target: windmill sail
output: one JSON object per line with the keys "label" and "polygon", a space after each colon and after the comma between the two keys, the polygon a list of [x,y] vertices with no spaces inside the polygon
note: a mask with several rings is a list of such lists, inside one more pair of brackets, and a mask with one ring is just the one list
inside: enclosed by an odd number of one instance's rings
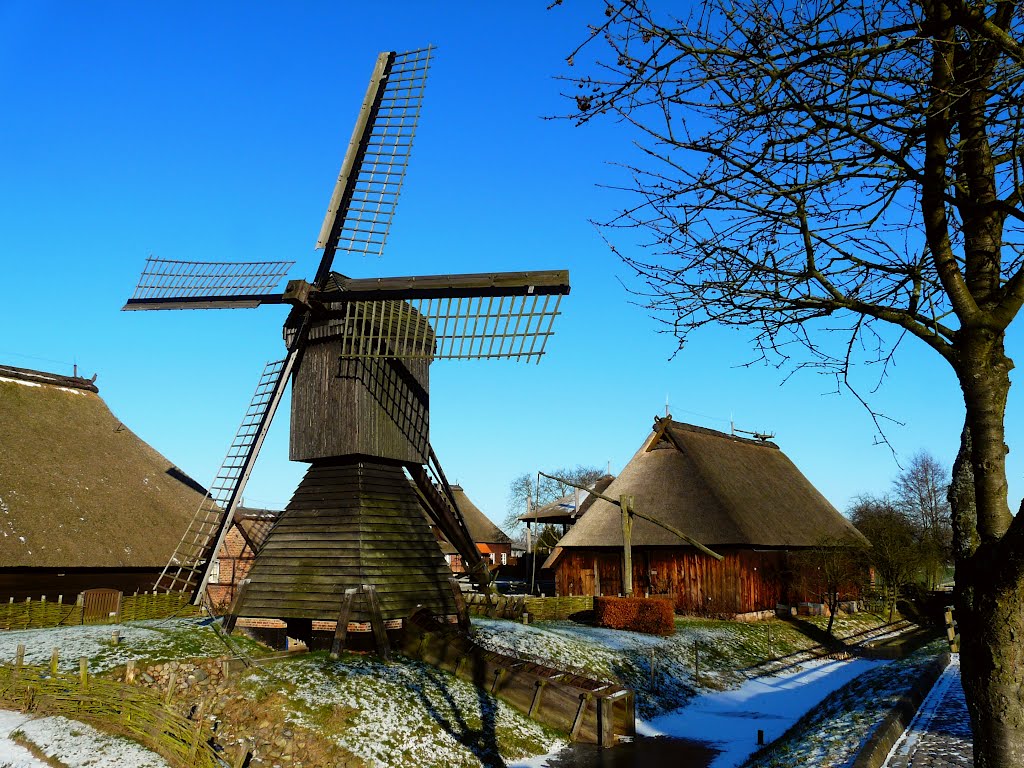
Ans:
{"label": "windmill sail", "polygon": [[295,261],[239,262],[197,262],[157,259],[149,256],[133,295],[121,309],[127,310],[205,309],[214,308],[251,308],[266,303],[281,303],[281,295],[273,293]]}
{"label": "windmill sail", "polygon": [[194,602],[200,601],[208,580],[211,566],[221,546],[285,387],[297,354],[293,350],[285,359],[267,363],[245,415],[204,503],[197,510],[190,525],[157,582],[156,589],[169,592],[181,591],[192,593]]}
{"label": "windmill sail", "polygon": [[433,48],[428,48],[402,53],[387,52],[379,56],[341,168],[316,245],[325,251],[314,282],[319,287],[327,277],[337,250],[355,254],[380,256],[386,242],[408,164],[421,107]]}

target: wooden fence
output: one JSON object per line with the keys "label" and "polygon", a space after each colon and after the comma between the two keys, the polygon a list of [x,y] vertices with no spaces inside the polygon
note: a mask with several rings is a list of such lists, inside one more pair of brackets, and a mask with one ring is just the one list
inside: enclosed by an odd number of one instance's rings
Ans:
{"label": "wooden fence", "polygon": [[[161,697],[145,689],[107,679],[92,677],[88,674],[87,661],[83,656],[78,675],[57,672],[55,663],[49,667],[24,666],[17,663],[0,665],[0,704],[25,712],[60,715],[95,725],[102,730],[123,733],[159,754],[175,768],[220,768],[231,765],[219,757],[212,746],[212,733],[204,725],[204,712],[200,706],[191,720],[167,707]],[[241,759],[234,763],[241,766]]]}
{"label": "wooden fence", "polygon": [[635,693],[627,688],[554,666],[544,660],[495,652],[476,645],[473,640],[450,625],[443,625],[421,609],[407,621],[401,649],[404,655],[431,664],[492,693],[532,719],[568,733],[571,740],[610,747],[623,737],[635,736]]}
{"label": "wooden fence", "polygon": [[[62,596],[57,601],[35,600],[28,598],[23,602],[16,602],[11,597],[6,604],[0,603],[0,630],[14,630],[76,625],[84,623],[86,618],[85,601],[80,594],[75,602],[64,603]],[[177,615],[189,616],[197,613],[198,609],[189,604],[189,596],[183,593],[150,593],[146,592],[120,597],[119,602],[119,612],[102,611],[104,615],[89,619],[89,623],[116,623],[149,619],[159,619]]]}
{"label": "wooden fence", "polygon": [[466,593],[465,599],[469,612],[475,615],[518,620],[527,612],[533,620],[566,619],[575,614],[593,610],[593,596],[533,597],[495,595],[485,596],[479,593]]}

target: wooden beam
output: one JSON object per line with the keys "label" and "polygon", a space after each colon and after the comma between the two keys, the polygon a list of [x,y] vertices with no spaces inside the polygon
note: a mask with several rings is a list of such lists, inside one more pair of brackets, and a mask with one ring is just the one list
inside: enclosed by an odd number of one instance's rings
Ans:
{"label": "wooden beam", "polygon": [[362,588],[370,614],[371,624],[378,653],[385,661],[390,661],[390,646],[387,635],[376,590],[373,585],[364,584]]}
{"label": "wooden beam", "polygon": [[[705,554],[720,561],[724,559],[722,555],[715,552],[678,529],[651,516],[638,512],[634,509],[631,514],[659,526],[687,542]],[[593,490],[561,478],[538,471],[538,474],[579,489],[584,490],[595,496],[618,506],[620,501]]]}
{"label": "wooden beam", "polygon": [[359,590],[356,588],[347,588],[344,593],[338,617],[334,636],[330,653],[331,659],[338,659],[340,652],[346,646],[347,638],[347,628],[353,603],[356,595]]}
{"label": "wooden beam", "polygon": [[622,494],[620,500],[623,540],[623,594],[627,597],[631,597],[633,593],[631,537],[632,521],[631,517],[633,502],[633,496]]}
{"label": "wooden beam", "polygon": [[545,295],[567,295],[570,291],[568,270],[539,270],[522,272],[482,273],[353,279],[334,274],[332,280],[336,288],[315,292],[310,296],[311,300],[324,303],[361,300],[409,300],[446,297],[485,297]]}

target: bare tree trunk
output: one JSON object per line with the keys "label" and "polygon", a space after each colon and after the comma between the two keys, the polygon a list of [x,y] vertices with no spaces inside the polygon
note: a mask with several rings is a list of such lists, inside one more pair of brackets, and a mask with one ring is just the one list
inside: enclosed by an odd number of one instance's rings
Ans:
{"label": "bare tree trunk", "polygon": [[967,409],[961,449],[954,467],[950,498],[953,509],[954,546],[956,558],[956,603],[961,634],[962,679],[975,737],[975,767],[980,768],[1001,768],[1024,765],[1024,595],[1021,591],[1022,555],[1015,543],[1007,501],[1003,420],[1012,362],[1004,356],[1001,342],[980,345],[979,351],[965,344],[966,353],[981,352],[970,361],[971,373],[961,378]]}

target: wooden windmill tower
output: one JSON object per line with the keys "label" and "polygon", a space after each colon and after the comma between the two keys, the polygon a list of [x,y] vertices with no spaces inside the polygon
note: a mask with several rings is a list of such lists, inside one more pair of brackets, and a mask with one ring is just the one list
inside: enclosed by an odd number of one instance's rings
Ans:
{"label": "wooden windmill tower", "polygon": [[237,616],[283,619],[292,636],[309,636],[313,621],[337,622],[340,633],[381,619],[394,629],[419,605],[449,620],[456,612],[449,572],[421,508],[452,543],[482,584],[487,570],[469,534],[429,440],[428,372],[436,359],[509,359],[535,362],[543,355],[562,296],[569,292],[567,271],[351,279],[331,270],[336,253],[381,254],[387,236],[411,150],[432,49],[405,53],[381,53],[370,82],[316,246],[324,251],[313,281],[292,280],[281,294],[274,291],[293,262],[244,263],[178,262],[150,258],[126,310],[234,308],[274,304],[292,305],[284,327],[287,357],[268,364],[205,505],[200,508],[158,583],[158,590],[192,592],[196,603],[202,600],[212,561],[219,550],[289,377],[292,381],[290,459],[309,463],[306,475],[261,548],[231,613]]}

